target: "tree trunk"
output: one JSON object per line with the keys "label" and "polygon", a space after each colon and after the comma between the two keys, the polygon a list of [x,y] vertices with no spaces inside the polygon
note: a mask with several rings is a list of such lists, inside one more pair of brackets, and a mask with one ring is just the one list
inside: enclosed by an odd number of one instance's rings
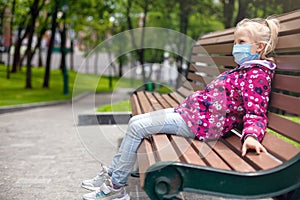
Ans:
{"label": "tree trunk", "polygon": [[[140,47],[137,47],[137,45],[135,41],[136,38],[135,37],[133,31],[130,31],[131,39],[134,49],[137,49],[136,52],[139,61],[142,68],[142,75],[144,83],[146,83],[147,82],[145,74],[144,63],[144,50],[143,48],[145,31],[144,29],[146,25],[146,20],[148,12],[149,2],[150,1],[146,0],[143,3],[143,11],[144,17],[142,23],[143,23],[141,29],[142,27],[141,34],[141,43]],[[133,28],[131,17],[130,18],[132,4],[131,0],[128,0],[126,18],[127,16],[127,21],[129,30],[132,30]]]}
{"label": "tree trunk", "polygon": [[32,88],[31,79],[31,63],[33,55],[32,50],[32,44],[34,32],[36,19],[37,19],[39,12],[38,5],[39,7],[39,0],[34,0],[34,1],[31,8],[31,20],[29,26],[29,34],[27,50],[26,49],[27,60],[26,69],[27,67],[26,78],[26,82],[25,87],[26,89],[30,89]]}
{"label": "tree trunk", "polygon": [[238,14],[235,21],[235,25],[240,21],[246,17],[247,15],[247,11],[248,5],[247,0],[239,0],[239,5]]}
{"label": "tree trunk", "polygon": [[54,44],[55,35],[57,23],[56,21],[57,17],[58,10],[59,0],[56,0],[55,3],[54,8],[52,13],[51,26],[51,35],[48,47],[46,61],[46,67],[45,71],[43,84],[43,88],[49,88],[50,82],[50,76],[51,60]]}
{"label": "tree trunk", "polygon": [[186,48],[185,35],[186,37],[189,21],[189,15],[191,12],[191,4],[189,1],[188,4],[185,0],[181,0],[179,1],[180,13],[180,33],[182,33],[184,37],[180,38],[180,41],[178,45],[179,53],[180,54],[176,56],[176,60],[177,68],[179,76],[177,78],[176,85],[177,89],[181,84],[181,76],[183,72],[182,66],[183,64],[183,57],[181,57],[185,54]]}
{"label": "tree trunk", "polygon": [[14,46],[14,50],[13,61],[12,68],[11,72],[14,73],[15,73],[20,69],[21,61],[21,55],[20,51],[21,47],[24,37],[25,36],[21,37],[21,35],[22,27],[19,27],[17,41]]}
{"label": "tree trunk", "polygon": [[225,26],[225,28],[229,28],[233,26],[232,21],[233,21],[233,17],[234,9],[235,0],[224,0],[222,1],[223,5],[223,18],[224,16],[223,22]]}

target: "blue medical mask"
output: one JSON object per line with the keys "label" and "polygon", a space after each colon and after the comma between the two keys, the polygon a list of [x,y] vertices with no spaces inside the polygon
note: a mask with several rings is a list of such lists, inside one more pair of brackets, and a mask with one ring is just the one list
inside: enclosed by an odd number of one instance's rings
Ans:
{"label": "blue medical mask", "polygon": [[252,44],[237,44],[233,46],[232,54],[234,57],[235,62],[240,65],[245,62],[248,61],[253,60],[257,60],[259,58],[259,54],[257,53],[252,54],[250,51],[251,49]]}

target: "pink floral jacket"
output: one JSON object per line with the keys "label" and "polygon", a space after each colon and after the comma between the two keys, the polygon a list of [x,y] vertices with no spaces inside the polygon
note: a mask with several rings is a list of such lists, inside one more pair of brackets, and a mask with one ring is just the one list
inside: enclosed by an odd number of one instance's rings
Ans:
{"label": "pink floral jacket", "polygon": [[269,99],[269,95],[271,91],[271,83],[276,65],[271,62],[263,60],[253,60],[244,63],[236,68],[232,70],[220,74],[216,79],[206,86],[206,89],[202,91],[197,91],[188,96],[182,103],[175,108],[175,112],[179,113],[192,131],[201,140],[216,139],[230,131],[231,129],[243,126],[242,137],[242,141],[249,135],[256,137],[260,142],[263,139],[268,121],[266,113]]}

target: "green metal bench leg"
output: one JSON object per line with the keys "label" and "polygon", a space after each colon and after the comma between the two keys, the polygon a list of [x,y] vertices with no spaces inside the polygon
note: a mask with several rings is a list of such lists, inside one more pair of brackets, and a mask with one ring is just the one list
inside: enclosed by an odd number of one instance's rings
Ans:
{"label": "green metal bench leg", "polygon": [[182,190],[182,189],[181,185],[182,181],[181,173],[175,168],[177,167],[168,166],[167,167],[163,167],[158,169],[155,169],[155,171],[148,171],[149,175],[146,176],[145,181],[145,189],[150,199],[160,200],[167,199],[173,200],[180,199],[175,196]]}
{"label": "green metal bench leg", "polygon": [[294,196],[299,194],[300,182],[299,173],[300,175],[300,154],[283,165],[271,170],[251,173],[242,173],[205,167],[190,165],[182,163],[170,162],[159,162],[149,167],[146,173],[144,188],[149,197],[154,200],[171,199],[177,199],[176,196],[180,191],[194,192],[232,198],[257,198],[272,197],[287,193],[294,191]]}

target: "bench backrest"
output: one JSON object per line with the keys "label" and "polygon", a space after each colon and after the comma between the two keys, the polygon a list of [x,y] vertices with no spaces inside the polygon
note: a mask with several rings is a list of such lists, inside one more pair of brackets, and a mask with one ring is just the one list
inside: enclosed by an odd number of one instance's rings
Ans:
{"label": "bench backrest", "polygon": [[[300,141],[300,124],[294,122],[286,118],[285,116],[299,117],[300,113],[300,37],[300,10],[292,12],[278,17],[281,24],[280,28],[279,41],[275,53],[277,65],[276,73],[274,77],[268,115],[269,119],[268,128],[285,137],[290,139],[299,145]],[[236,66],[232,54],[234,28],[230,28],[222,31],[218,31],[201,37],[193,48],[191,55],[187,78],[189,81],[185,86],[187,90],[181,88],[179,92],[186,93],[190,85],[195,90],[200,90],[216,76],[224,71]],[[268,134],[269,139],[267,139],[264,145],[269,145],[270,151],[274,151],[283,160],[288,160],[300,152],[289,145],[286,148],[280,144],[272,144],[272,139],[273,135]]]}

